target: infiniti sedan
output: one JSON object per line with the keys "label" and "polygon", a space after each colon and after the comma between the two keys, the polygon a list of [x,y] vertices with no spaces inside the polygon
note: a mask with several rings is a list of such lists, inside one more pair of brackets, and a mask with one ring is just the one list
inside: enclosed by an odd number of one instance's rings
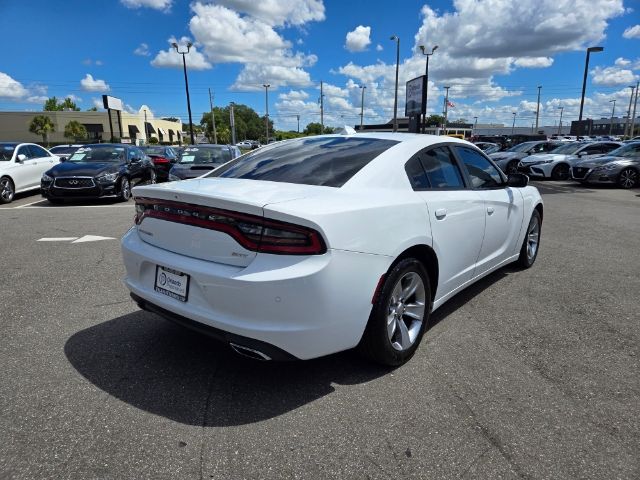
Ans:
{"label": "infiniti sedan", "polygon": [[511,147],[506,151],[491,153],[490,156],[502,171],[509,174],[518,172],[518,165],[520,161],[530,155],[549,152],[560,146],[559,142],[545,141],[531,141],[518,144]]}
{"label": "infiniti sedan", "polygon": [[517,167],[519,171],[528,175],[536,177],[550,178],[554,180],[565,180],[570,178],[570,170],[571,166],[580,161],[596,157],[607,153],[623,145],[619,142],[573,142],[563,144],[547,154],[539,154],[531,155],[522,159]]}
{"label": "infiniti sedan", "polygon": [[88,199],[106,197],[115,197],[127,202],[131,195],[131,186],[141,182],[146,181],[152,184],[156,182],[156,175],[153,163],[138,147],[121,144],[92,144],[78,149],[66,162],[59,164],[45,172],[41,179],[41,194],[52,203],[59,203],[67,199]]}
{"label": "infiniti sedan", "polygon": [[622,188],[632,188],[640,185],[640,142],[633,142],[624,145],[606,155],[580,162],[572,167],[572,178],[579,181],[584,184],[615,184]]}
{"label": "infiniti sedan", "polygon": [[175,181],[199,177],[217,167],[241,155],[240,149],[236,146],[212,144],[199,144],[184,149],[179,158],[178,162],[174,164],[170,171],[168,177],[169,181]]}
{"label": "infiniti sedan", "polygon": [[401,365],[416,351],[432,312],[471,283],[514,261],[524,268],[533,266],[538,253],[543,213],[541,196],[522,173],[506,177],[482,151],[466,141],[440,136],[394,133],[368,133],[353,135],[321,135],[276,143],[239,157],[197,179],[133,188],[136,207],[135,225],[121,240],[126,273],[125,284],[139,307],[222,340],[238,352],[257,359],[309,359],[356,347],[367,357],[384,365]]}

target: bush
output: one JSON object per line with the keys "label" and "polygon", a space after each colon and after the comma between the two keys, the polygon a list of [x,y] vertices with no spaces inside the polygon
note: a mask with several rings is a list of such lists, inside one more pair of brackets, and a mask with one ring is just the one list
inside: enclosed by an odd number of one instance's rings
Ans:
{"label": "bush", "polygon": [[153,145],[155,145],[159,143],[159,141],[158,139],[154,137],[150,137],[149,139],[148,137],[148,144]]}

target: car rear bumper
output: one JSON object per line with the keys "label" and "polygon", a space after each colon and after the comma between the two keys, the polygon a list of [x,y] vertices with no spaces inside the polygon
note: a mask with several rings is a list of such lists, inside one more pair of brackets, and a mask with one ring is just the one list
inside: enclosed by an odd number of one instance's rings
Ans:
{"label": "car rear bumper", "polygon": [[[171,252],[145,243],[133,227],[122,239],[122,249],[126,272],[125,285],[135,297],[137,302],[166,317],[184,318],[192,325],[202,325],[203,329],[216,332],[214,336],[230,343],[239,337],[244,343],[237,344],[260,350],[250,343],[256,341],[262,348],[266,344],[298,359],[310,359],[355,347],[359,342],[367,323],[372,306],[371,300],[380,276],[385,273],[392,261],[390,257],[335,250],[329,250],[325,255],[305,256],[258,254],[248,267],[237,267],[189,257]],[[155,291],[156,265],[187,273],[190,277],[188,299],[185,303]]]}

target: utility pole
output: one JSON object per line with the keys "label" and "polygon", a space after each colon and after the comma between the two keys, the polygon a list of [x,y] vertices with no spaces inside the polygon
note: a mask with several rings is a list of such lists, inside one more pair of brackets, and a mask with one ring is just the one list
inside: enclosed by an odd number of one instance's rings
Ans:
{"label": "utility pole", "polygon": [[448,110],[448,106],[449,100],[448,102],[448,97],[450,86],[445,86],[444,88],[446,91],[444,102],[443,117],[444,115],[444,125],[443,125],[445,136],[447,132],[447,124]]}
{"label": "utility pole", "polygon": [[476,131],[477,127],[477,123],[478,117],[476,116],[474,116],[474,124],[472,134],[472,136],[475,136]]}
{"label": "utility pole", "polygon": [[232,144],[235,145],[236,143],[235,119],[234,116],[234,102],[230,102],[230,123],[232,138]]}
{"label": "utility pole", "polygon": [[266,133],[266,137],[265,144],[269,144],[269,121],[268,100],[268,90],[271,85],[269,84],[262,84],[265,89],[265,98],[266,112],[265,119]]}
{"label": "utility pole", "polygon": [[395,84],[394,109],[393,126],[393,132],[397,132],[398,128],[397,114],[398,94],[399,69],[400,44],[400,40],[398,36],[394,35],[389,39],[396,41],[396,61]]}
{"label": "utility pole", "polygon": [[561,106],[557,108],[560,109],[560,116],[558,130],[558,135],[562,134],[561,133],[562,125],[562,118],[564,106]]}
{"label": "utility pole", "polygon": [[365,85],[360,85],[361,91],[361,103],[360,122],[360,131],[364,130],[363,129],[363,122],[364,102],[364,95],[366,87]]}
{"label": "utility pole", "polygon": [[611,116],[609,133],[610,137],[612,135],[613,125],[613,121],[615,113],[615,111],[616,99],[614,99],[609,101],[610,103],[613,102],[613,106]]}
{"label": "utility pole", "polygon": [[319,98],[320,104],[320,108],[321,128],[321,134],[324,134],[324,123],[323,116],[324,112],[323,101],[324,94],[323,93],[323,81],[321,81],[320,86],[320,100]]}
{"label": "utility pole", "polygon": [[538,86],[537,107],[536,112],[535,129],[537,133],[539,126],[539,118],[540,102],[540,98],[541,90],[542,86]]}
{"label": "utility pole", "polygon": [[590,56],[591,52],[595,53],[604,51],[603,47],[588,47],[587,50],[583,80],[581,99],[577,129],[577,134],[579,137],[582,133],[582,119],[586,86]]}
{"label": "utility pole", "polygon": [[635,86],[629,86],[630,89],[631,87],[631,92],[628,110],[627,111],[627,119],[625,123],[624,133],[624,137],[627,137],[631,116],[631,108],[634,97],[634,94]]}
{"label": "utility pole", "polygon": [[190,42],[186,44],[187,49],[186,52],[181,52],[177,43],[173,42],[172,45],[175,49],[178,54],[182,55],[184,74],[186,93],[188,110],[191,144],[194,145],[195,141],[192,118],[190,102],[189,90],[186,64],[185,55],[189,53],[190,48],[194,45]]}
{"label": "utility pole", "polygon": [[147,116],[147,112],[145,108],[144,113],[144,122],[145,136],[147,145],[149,145],[149,136],[148,129]]}
{"label": "utility pole", "polygon": [[300,133],[300,115],[298,114],[296,115],[297,119],[297,133]]}
{"label": "utility pole", "polygon": [[212,143],[217,144],[217,134],[216,130],[215,117],[213,107],[213,99],[210,87],[209,90],[210,108],[211,114],[214,142]]}
{"label": "utility pole", "polygon": [[517,113],[516,112],[512,112],[513,118],[512,128],[511,132],[511,136],[515,135],[514,134],[515,125],[516,117]]}
{"label": "utility pole", "polygon": [[635,123],[636,113],[636,109],[638,101],[638,91],[640,86],[640,82],[636,82],[635,94],[635,98],[634,105],[631,122],[629,137],[632,138],[634,137]]}

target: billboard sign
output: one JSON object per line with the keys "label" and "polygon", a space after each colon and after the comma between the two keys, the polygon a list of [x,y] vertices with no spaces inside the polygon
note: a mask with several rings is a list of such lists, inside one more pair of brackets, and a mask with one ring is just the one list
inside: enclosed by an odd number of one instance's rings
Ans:
{"label": "billboard sign", "polygon": [[415,78],[406,82],[406,91],[405,114],[408,117],[417,116],[425,113],[426,95],[426,78],[424,75]]}
{"label": "billboard sign", "polygon": [[123,109],[123,104],[121,99],[107,95],[103,95],[102,97],[103,101],[103,106],[105,109],[109,109],[118,111],[122,111]]}

